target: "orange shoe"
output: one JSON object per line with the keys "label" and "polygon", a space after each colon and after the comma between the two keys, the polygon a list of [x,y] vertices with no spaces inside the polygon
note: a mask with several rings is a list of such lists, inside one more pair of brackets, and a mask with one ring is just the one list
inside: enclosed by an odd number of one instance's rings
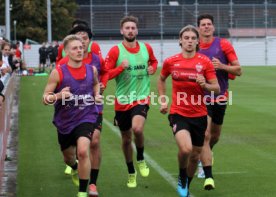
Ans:
{"label": "orange shoe", "polygon": [[90,184],[89,187],[89,197],[98,197],[98,195],[97,188],[95,184]]}

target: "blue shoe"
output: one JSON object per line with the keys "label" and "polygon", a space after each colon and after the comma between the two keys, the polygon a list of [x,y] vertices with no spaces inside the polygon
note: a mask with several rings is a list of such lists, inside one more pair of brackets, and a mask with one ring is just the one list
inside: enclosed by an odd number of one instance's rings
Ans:
{"label": "blue shoe", "polygon": [[189,196],[188,185],[188,179],[187,177],[185,186],[182,185],[182,182],[179,176],[178,180],[177,191],[180,197],[187,197]]}

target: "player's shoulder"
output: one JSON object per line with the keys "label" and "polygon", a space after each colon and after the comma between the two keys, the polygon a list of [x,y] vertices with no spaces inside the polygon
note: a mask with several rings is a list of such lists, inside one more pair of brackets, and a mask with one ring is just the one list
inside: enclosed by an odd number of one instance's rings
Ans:
{"label": "player's shoulder", "polygon": [[109,54],[115,54],[119,53],[119,46],[117,45],[115,45],[111,47],[108,53]]}
{"label": "player's shoulder", "polygon": [[203,62],[207,62],[210,63],[211,61],[208,56],[205,55],[197,52],[196,55],[196,59],[197,59]]}
{"label": "player's shoulder", "polygon": [[61,43],[58,47],[59,50],[62,50],[64,47],[63,43],[62,45]]}
{"label": "player's shoulder", "polygon": [[92,46],[99,47],[100,47],[99,43],[93,40],[92,42]]}
{"label": "player's shoulder", "polygon": [[183,58],[181,54],[182,53],[178,53],[178,54],[173,55],[165,59],[165,61],[170,62],[175,62],[181,60]]}
{"label": "player's shoulder", "polygon": [[139,44],[143,44],[147,47],[152,47],[150,46],[152,45],[147,42],[138,42]]}
{"label": "player's shoulder", "polygon": [[232,46],[231,42],[225,38],[220,38],[220,44],[223,45],[228,45]]}

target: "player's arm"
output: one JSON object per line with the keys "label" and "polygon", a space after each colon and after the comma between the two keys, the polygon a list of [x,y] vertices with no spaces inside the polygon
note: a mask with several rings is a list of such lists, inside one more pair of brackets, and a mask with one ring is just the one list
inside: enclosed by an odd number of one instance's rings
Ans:
{"label": "player's arm", "polygon": [[237,76],[241,76],[242,72],[241,67],[234,49],[230,42],[228,40],[224,39],[222,39],[221,42],[221,47],[228,60],[231,66],[223,64],[218,60],[220,59],[214,58],[213,57],[212,62],[215,68],[218,69],[223,70],[233,75]]}
{"label": "player's arm", "polygon": [[168,104],[166,98],[166,79],[167,77],[162,75],[161,73],[158,80],[158,92],[161,100],[159,101],[161,101],[160,106],[160,111],[162,114],[166,114],[168,111]]}
{"label": "player's arm", "polygon": [[54,93],[55,90],[60,81],[58,72],[55,68],[51,73],[48,80],[47,84],[44,91],[43,98],[43,104],[48,105],[54,104],[57,100],[64,98],[67,98],[71,96],[70,89],[70,87],[66,87],[61,90],[60,92],[56,93]]}
{"label": "player's arm", "polygon": [[203,74],[198,74],[196,80],[197,83],[205,90],[210,92],[214,92],[215,94],[219,94],[220,92],[220,86],[219,86],[215,71],[211,61],[208,59],[206,59],[206,69],[203,76]]}
{"label": "player's arm", "polygon": [[105,66],[104,62],[102,65],[101,63],[100,74],[100,83],[101,93],[103,92],[107,85],[109,77],[109,73]]}
{"label": "player's arm", "polygon": [[100,103],[102,102],[102,98],[103,98],[101,94],[100,96],[100,85],[97,75],[98,77],[98,73],[96,67],[93,66],[92,69],[93,67],[94,78],[94,82],[93,89],[95,100],[96,103]]}
{"label": "player's arm", "polygon": [[196,82],[205,90],[210,92],[214,92],[215,94],[219,94],[220,92],[220,87],[216,78],[212,79],[206,81],[206,78],[202,75],[198,75],[196,79]]}
{"label": "player's arm", "polygon": [[156,71],[157,70],[158,62],[153,52],[153,50],[151,46],[149,44],[145,43],[145,45],[148,51],[149,55],[149,59],[148,64],[149,64],[148,69],[148,73],[151,75],[153,75]]}
{"label": "player's arm", "polygon": [[116,46],[112,48],[111,49],[108,53],[105,59],[105,67],[108,71],[109,79],[110,80],[116,77],[120,74],[127,68],[128,68],[128,62],[127,60],[123,60],[123,61],[120,65],[116,67],[116,63],[118,59],[119,55],[119,50],[117,46]]}
{"label": "player's arm", "polygon": [[167,58],[164,62],[160,75],[158,79],[157,85],[158,89],[158,92],[161,100],[160,107],[160,111],[162,114],[166,114],[168,111],[168,101],[165,99],[167,98],[166,93],[166,80],[170,73],[170,63],[169,65]]}

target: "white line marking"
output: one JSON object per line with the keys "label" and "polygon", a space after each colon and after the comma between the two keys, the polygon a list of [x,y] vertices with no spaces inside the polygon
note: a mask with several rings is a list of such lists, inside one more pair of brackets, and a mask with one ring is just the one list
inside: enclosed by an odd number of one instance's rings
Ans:
{"label": "white line marking", "polygon": [[244,174],[248,172],[246,171],[231,171],[227,172],[216,172],[212,174],[216,174],[225,175],[223,174],[227,175],[230,174],[228,175],[235,174]]}

